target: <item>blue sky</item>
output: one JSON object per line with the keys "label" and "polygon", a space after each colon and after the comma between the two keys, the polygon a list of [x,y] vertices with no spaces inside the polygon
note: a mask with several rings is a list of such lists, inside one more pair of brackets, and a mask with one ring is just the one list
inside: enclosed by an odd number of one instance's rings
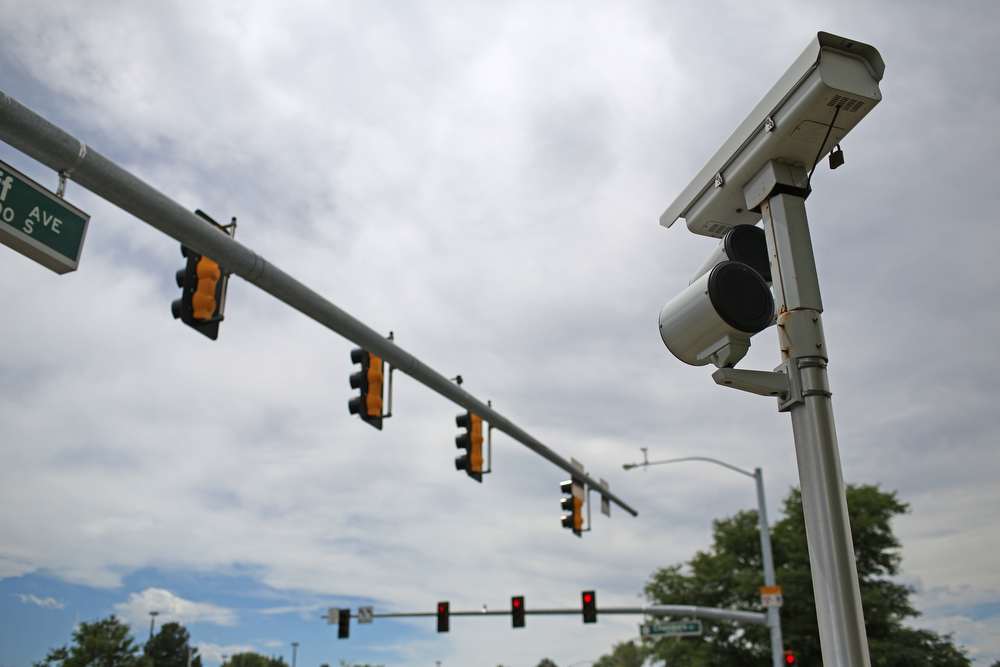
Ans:
{"label": "blue sky", "polygon": [[[873,2],[619,2],[297,2],[87,2],[0,0],[0,88],[186,207],[240,222],[236,239],[448,377],[462,374],[467,389],[564,457],[576,458],[640,512],[635,518],[615,509],[580,540],[559,527],[562,471],[502,434],[494,438],[493,472],[479,485],[454,469],[457,407],[401,373],[395,375],[394,416],[379,433],[348,414],[351,344],[235,277],[218,341],[211,342],[171,318],[180,244],[70,181],[66,199],[92,216],[79,270],[59,277],[6,247],[0,253],[0,602],[2,667],[25,667],[68,639],[73,623],[119,612],[144,636],[153,605],[168,605],[204,648],[246,646],[290,656],[289,642],[299,641],[302,666],[353,660],[399,665],[534,665],[546,655],[562,666],[597,658],[616,642],[637,636],[637,619],[535,619],[514,634],[505,618],[454,623],[448,637],[433,633],[432,621],[380,622],[339,643],[319,616],[327,606],[371,604],[378,610],[429,610],[441,599],[460,609],[501,606],[523,593],[529,607],[575,605],[581,590],[595,589],[602,604],[632,605],[653,569],[686,560],[709,544],[712,519],[756,506],[752,481],[713,465],[687,464],[624,472],[623,462],[700,455],[763,471],[771,520],[798,477],[789,421],[772,400],[720,388],[706,370],[673,359],[656,333],[656,316],[714,248],[713,240],[657,224],[660,215],[820,29],[872,44],[886,61],[882,101],[844,141],[845,167],[817,169],[807,207],[823,297],[831,381],[844,480],[896,491],[912,510],[893,524],[904,550],[900,581],[914,587],[919,626],[954,635],[981,667],[1000,657],[999,487],[1000,371],[995,183],[1000,87],[991,66],[1000,59],[997,3]],[[774,329],[757,335],[742,368],[772,369],[779,361]],[[0,158],[54,191],[55,173],[2,143]]]}

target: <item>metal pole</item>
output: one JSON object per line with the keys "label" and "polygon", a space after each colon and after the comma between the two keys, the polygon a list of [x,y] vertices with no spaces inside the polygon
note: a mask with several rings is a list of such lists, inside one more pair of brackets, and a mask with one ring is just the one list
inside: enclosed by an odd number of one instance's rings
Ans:
{"label": "metal pole", "polygon": [[[775,586],[775,575],[763,485],[762,469],[758,467],[753,474],[747,471],[719,460],[707,457],[685,457],[659,461],[649,462],[646,449],[642,447],[645,459],[643,463],[629,464],[624,464],[623,468],[627,470],[637,467],[646,467],[653,465],[689,461],[704,461],[716,464],[755,479],[757,492],[759,529],[762,553],[762,562],[766,586]],[[773,667],[781,667],[783,655],[783,642],[779,609],[775,607],[768,607],[766,616],[767,620],[766,624],[770,629]]]}
{"label": "metal pole", "polygon": [[[765,583],[768,587],[776,585],[773,557],[766,510],[766,504],[763,484],[762,469],[758,466],[754,472],[758,501],[758,513]],[[781,667],[783,656],[783,640],[780,619],[779,607],[767,607],[768,626],[770,629],[773,667]]]}
{"label": "metal pole", "polygon": [[[615,607],[597,608],[598,615],[632,615],[697,617],[721,620],[729,620],[749,624],[764,625],[768,623],[766,614],[758,612],[715,608],[690,605],[652,605],[637,607]],[[525,615],[581,615],[581,607],[558,609],[537,609],[525,608]],[[430,612],[377,612],[372,614],[372,618],[432,617],[438,615],[435,610]],[[511,610],[472,610],[470,611],[450,611],[448,616],[511,616]]]}
{"label": "metal pole", "polygon": [[154,627],[155,619],[159,612],[157,611],[150,611],[149,613],[151,617],[150,634],[150,641],[152,641],[154,636],[153,631]]}
{"label": "metal pole", "polygon": [[791,414],[823,661],[827,667],[871,667],[857,572],[826,367],[828,360],[820,315],[823,310],[803,197],[775,191],[761,206],[779,314],[778,319],[779,339],[785,370],[801,388],[801,399],[786,408]]}
{"label": "metal pole", "polygon": [[292,642],[291,645],[293,649],[293,658],[291,667],[296,667],[296,663],[297,647],[300,644],[297,642]]}
{"label": "metal pole", "polygon": [[[602,488],[599,482],[577,468],[506,418],[372,329],[214,227],[68,133],[0,91],[0,139],[60,174],[67,174],[75,182],[199,253],[212,258],[225,268],[390,364],[451,401],[481,417],[490,424],[593,488]],[[637,512],[610,491],[602,490],[604,495],[635,517]]]}

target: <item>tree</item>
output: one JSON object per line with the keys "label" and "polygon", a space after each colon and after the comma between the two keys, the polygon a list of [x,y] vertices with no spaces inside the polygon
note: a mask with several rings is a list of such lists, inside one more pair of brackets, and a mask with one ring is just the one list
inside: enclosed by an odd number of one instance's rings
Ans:
{"label": "tree", "polygon": [[649,655],[650,651],[649,647],[632,641],[619,642],[614,645],[612,653],[601,656],[593,665],[593,667],[641,667]]}
{"label": "tree", "polygon": [[[965,650],[954,645],[950,636],[910,628],[901,623],[920,614],[908,601],[913,589],[886,579],[899,573],[900,545],[892,533],[890,519],[909,510],[894,493],[881,492],[877,486],[847,486],[847,499],[872,667],[902,667],[921,663],[947,667],[970,667]],[[685,566],[677,564],[654,571],[643,590],[648,600],[657,604],[679,604],[747,610],[760,608],[759,587],[764,584],[756,510],[713,522],[713,546],[707,551],[697,553]],[[782,587],[784,605],[780,611],[785,649],[796,652],[802,665],[821,666],[821,653],[800,493],[794,489],[784,501],[783,518],[772,527],[771,534],[777,584]],[[638,645],[631,641],[616,645],[614,652],[595,663],[600,667],[641,665],[639,659],[651,655],[655,664],[741,667],[765,667],[771,664],[769,631],[766,627],[703,620],[704,635],[700,638],[670,638]]]}
{"label": "tree", "polygon": [[557,667],[556,663],[555,663],[550,659],[546,657],[541,660],[536,667]]}
{"label": "tree", "polygon": [[273,656],[269,657],[253,652],[233,654],[228,660],[222,664],[222,667],[288,667],[283,658]]}
{"label": "tree", "polygon": [[172,621],[162,625],[158,633],[146,643],[144,653],[152,661],[153,667],[188,667],[188,651],[191,650],[191,660],[190,667],[202,667],[201,657],[197,655],[197,649],[189,646],[190,635],[184,626]]}
{"label": "tree", "polygon": [[33,663],[34,667],[144,667],[144,659],[139,652],[140,646],[135,644],[130,636],[130,627],[112,615],[109,618],[88,623],[82,621],[72,634],[73,645],[50,650],[43,661]]}

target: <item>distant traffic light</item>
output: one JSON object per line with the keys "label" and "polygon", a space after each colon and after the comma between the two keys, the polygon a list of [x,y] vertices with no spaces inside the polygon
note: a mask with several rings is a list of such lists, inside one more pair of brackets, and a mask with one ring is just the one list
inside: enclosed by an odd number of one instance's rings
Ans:
{"label": "distant traffic light", "polygon": [[352,349],[351,356],[352,363],[361,364],[361,371],[350,375],[350,387],[360,390],[359,395],[349,400],[349,414],[358,414],[362,419],[378,429],[382,430],[383,382],[383,364],[382,359],[360,348]]}
{"label": "distant traffic light", "polygon": [[594,591],[582,591],[582,603],[583,623],[597,623],[596,595]]}
{"label": "distant traffic light", "polygon": [[350,608],[339,609],[338,630],[338,639],[344,639],[349,638]]}
{"label": "distant traffic light", "polygon": [[525,627],[525,617],[524,596],[514,596],[511,601],[512,627],[517,628]]}
{"label": "distant traffic light", "polygon": [[794,667],[798,665],[796,656],[793,651],[788,650],[784,652],[784,664],[789,667]]}
{"label": "distant traffic light", "polygon": [[449,601],[443,601],[438,603],[437,610],[437,632],[449,632]]}
{"label": "distant traffic light", "polygon": [[456,447],[466,452],[456,457],[456,470],[464,471],[471,477],[481,483],[482,479],[483,462],[482,447],[483,442],[482,427],[483,419],[469,412],[456,417],[456,425],[467,430],[456,438]]}
{"label": "distant traffic light", "polygon": [[[171,306],[173,316],[213,340],[217,340],[219,324],[224,318],[225,298],[229,274],[214,261],[195,252],[182,244],[181,249],[182,254],[187,260],[186,267],[176,272],[176,283],[182,290],[181,298],[174,301]],[[196,213],[224,233],[230,233],[199,209]],[[227,229],[235,231],[235,220]]]}
{"label": "distant traffic light", "polygon": [[582,512],[585,493],[582,485],[574,479],[563,481],[560,486],[562,493],[569,496],[561,500],[561,508],[569,513],[561,517],[563,527],[571,529],[578,537],[582,536],[583,522],[583,516]]}

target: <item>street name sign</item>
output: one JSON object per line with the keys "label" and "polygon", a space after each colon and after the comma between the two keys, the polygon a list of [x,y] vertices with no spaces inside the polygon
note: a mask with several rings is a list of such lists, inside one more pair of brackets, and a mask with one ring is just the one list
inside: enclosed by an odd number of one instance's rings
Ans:
{"label": "street name sign", "polygon": [[60,275],[77,269],[89,220],[89,216],[0,160],[0,242]]}
{"label": "street name sign", "polygon": [[702,634],[702,625],[700,621],[693,621],[667,622],[661,622],[640,625],[640,635],[643,637],[656,636],[697,636]]}
{"label": "street name sign", "polygon": [[760,588],[762,606],[767,607],[779,607],[783,606],[783,599],[780,586],[766,586]]}

